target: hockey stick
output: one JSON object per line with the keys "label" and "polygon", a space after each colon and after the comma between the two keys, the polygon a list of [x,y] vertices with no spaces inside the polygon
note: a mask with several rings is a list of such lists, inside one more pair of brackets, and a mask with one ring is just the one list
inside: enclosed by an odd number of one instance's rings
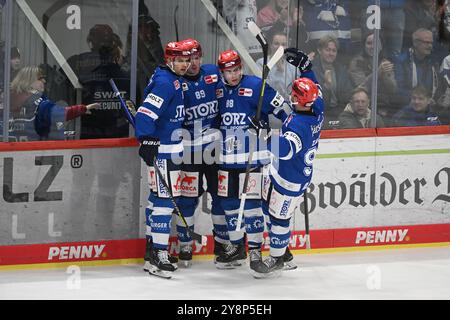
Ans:
{"label": "hockey stick", "polygon": [[179,8],[179,4],[177,4],[174,10],[173,19],[175,29],[176,37],[176,41],[179,41],[178,22],[177,24],[177,12]]}
{"label": "hockey stick", "polygon": [[117,87],[113,79],[110,79],[109,82],[114,92],[114,96],[119,98],[121,105],[130,124],[134,127],[135,127],[135,122],[134,117],[130,112]]}
{"label": "hockey stick", "polygon": [[309,211],[308,204],[307,189],[305,189],[304,196],[304,206],[305,224],[305,229],[306,245],[306,249],[311,249],[310,241],[309,222]]}
{"label": "hockey stick", "polygon": [[[260,43],[263,50],[263,59],[262,82],[255,118],[256,122],[260,120],[265,87],[268,74],[270,70],[284,54],[284,49],[280,46],[271,58],[269,62],[267,62],[268,48],[268,43],[261,31],[254,21],[250,21],[248,24],[248,28]],[[247,192],[249,177],[253,159],[253,143],[251,143],[249,149],[249,156],[245,174],[244,182],[238,214],[237,224],[235,230],[240,232],[244,209],[245,203],[247,196]]]}
{"label": "hockey stick", "polygon": [[[171,189],[169,189],[168,185],[159,169],[156,165],[156,156],[153,162],[153,164],[156,172],[168,193],[171,201],[177,214],[182,220],[186,228],[188,233],[192,239],[200,243],[204,246],[207,244],[207,237],[191,231],[185,219],[175,201],[172,194]],[[128,120],[133,127],[135,127],[135,123],[134,118],[128,109],[125,102],[121,96],[119,91],[113,79],[110,79],[109,81],[114,91],[116,97],[119,97],[120,103],[126,114]]]}

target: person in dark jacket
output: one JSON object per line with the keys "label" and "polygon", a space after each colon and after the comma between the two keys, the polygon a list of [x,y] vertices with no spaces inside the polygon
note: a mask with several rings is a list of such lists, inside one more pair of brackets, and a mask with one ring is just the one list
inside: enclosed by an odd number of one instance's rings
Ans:
{"label": "person in dark jacket", "polygon": [[425,87],[430,93],[432,98],[436,100],[442,95],[443,85],[443,81],[439,74],[439,62],[433,60],[431,55],[433,46],[433,36],[431,31],[426,29],[420,28],[412,34],[413,46],[408,50],[394,60],[394,69],[395,77],[398,87],[397,93],[391,97],[395,108],[399,108],[408,104],[411,98],[411,92],[412,88],[419,85]]}
{"label": "person in dark jacket", "polygon": [[438,113],[433,110],[432,105],[432,99],[430,94],[428,90],[422,86],[418,86],[412,89],[410,104],[404,107],[398,112],[393,117],[394,126],[432,126],[441,124]]}
{"label": "person in dark jacket", "polygon": [[[349,74],[355,88],[356,87],[362,87],[366,89],[370,95],[372,87],[372,80],[374,75],[372,70],[373,66],[374,42],[374,33],[369,31],[363,38],[363,48],[360,54],[356,55],[350,62],[349,67]],[[377,113],[383,116],[388,114],[387,110],[391,108],[390,100],[392,95],[397,91],[397,84],[395,80],[394,69],[393,63],[384,56],[382,48],[383,48],[381,41],[379,43],[379,63],[377,71],[378,73],[377,100]]]}
{"label": "person in dark jacket", "polygon": [[314,59],[313,69],[316,75],[318,82],[321,83],[325,107],[325,116],[324,129],[333,129],[337,124],[337,118],[342,111],[349,100],[353,87],[345,66],[341,64],[336,63],[337,56],[338,56],[339,44],[336,38],[326,35],[319,40],[317,49],[318,55]]}
{"label": "person in dark jacket", "polygon": [[65,122],[85,114],[90,114],[90,111],[99,107],[99,104],[95,103],[87,105],[76,105],[65,107],[56,104],[49,99],[44,93],[46,80],[42,71],[39,67],[29,66],[21,69],[11,83],[11,107],[9,123],[9,141],[25,141],[48,140],[65,140],[65,135],[64,128]]}
{"label": "person in dark jacket", "polygon": [[[367,128],[371,127],[371,120],[373,116],[372,111],[370,107],[370,100],[368,92],[362,88],[356,88],[353,92],[352,97],[350,103],[346,106],[344,110],[339,116],[339,128],[345,129],[350,128]],[[376,115],[376,127],[384,127],[385,125],[384,121],[380,115]]]}

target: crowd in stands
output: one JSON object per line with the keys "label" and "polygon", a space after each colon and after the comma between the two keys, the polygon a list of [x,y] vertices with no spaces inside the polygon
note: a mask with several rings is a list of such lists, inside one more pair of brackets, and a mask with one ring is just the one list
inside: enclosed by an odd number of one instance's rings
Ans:
{"label": "crowd in stands", "polygon": [[[313,68],[321,84],[325,102],[326,129],[371,127],[372,93],[374,73],[377,72],[376,117],[376,126],[417,126],[450,124],[450,4],[448,0],[380,0],[380,22],[381,26],[377,43],[378,67],[374,71],[373,64],[375,34],[370,24],[375,24],[373,7],[375,0],[356,1],[346,0],[256,0],[259,8],[255,21],[268,35],[286,33],[287,46],[293,46],[308,52],[313,61]],[[291,77],[286,73],[285,78]]]}
{"label": "crowd in stands", "polygon": [[[450,125],[450,0],[380,0],[381,9],[379,36],[377,40],[373,28],[377,23],[376,11],[373,7],[375,0],[221,0],[224,15],[234,7],[238,8],[248,6],[255,9],[254,19],[270,41],[269,56],[279,47],[296,47],[307,53],[313,62],[313,69],[321,85],[325,103],[325,129],[363,128],[372,127]],[[90,51],[71,56],[66,60],[84,88],[81,97],[63,72],[41,67],[37,73],[42,73],[42,77],[34,76],[33,81],[44,79],[45,94],[55,101],[65,100],[66,105],[90,105],[76,115],[81,117],[80,138],[126,137],[129,133],[129,127],[115,98],[107,94],[111,89],[108,82],[109,78],[115,78],[119,88],[129,92],[130,81],[131,25],[124,49],[122,40],[108,24],[96,24],[90,29],[87,41]],[[158,23],[151,16],[147,7],[140,0],[138,26],[138,57],[136,99],[141,102],[143,90],[157,65],[163,62],[163,54]],[[298,75],[298,70],[283,61],[269,72],[268,83],[286,97],[290,95],[290,84]],[[11,50],[11,84],[22,68],[20,50],[14,46]],[[11,97],[12,112],[22,110],[15,99],[20,95],[12,90]],[[375,98],[372,92],[375,75],[377,79]],[[373,68],[374,54],[378,59],[378,66]],[[12,113],[10,120],[20,116]],[[72,118],[62,116],[63,122]],[[262,66],[262,58],[256,61]],[[63,106],[57,110],[69,110]],[[3,76],[0,83],[3,90]],[[376,99],[376,108],[372,105]],[[1,98],[0,107],[4,104]]]}

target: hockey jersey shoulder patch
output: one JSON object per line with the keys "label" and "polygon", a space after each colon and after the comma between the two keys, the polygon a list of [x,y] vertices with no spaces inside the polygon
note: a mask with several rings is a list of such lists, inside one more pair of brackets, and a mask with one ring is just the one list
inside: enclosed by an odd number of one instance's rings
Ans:
{"label": "hockey jersey shoulder patch", "polygon": [[204,80],[206,84],[210,84],[218,82],[218,75],[214,74],[210,74],[212,75],[206,75],[204,78]]}
{"label": "hockey jersey shoulder patch", "polygon": [[162,105],[164,103],[164,99],[152,93],[149,93],[144,101],[144,103],[149,103],[159,109]]}
{"label": "hockey jersey shoulder patch", "polygon": [[283,134],[283,135],[286,139],[290,141],[293,146],[295,147],[295,152],[293,153],[298,153],[302,148],[302,143],[301,139],[297,134],[292,131],[288,131]]}
{"label": "hockey jersey shoulder patch", "polygon": [[173,82],[175,89],[176,90],[177,90],[181,87],[180,82],[179,80],[177,80],[173,81]]}
{"label": "hockey jersey shoulder patch", "polygon": [[285,100],[282,95],[277,92],[277,93],[270,103],[273,107],[277,108],[283,105],[283,104]]}
{"label": "hockey jersey shoulder patch", "polygon": [[238,94],[239,96],[243,96],[250,97],[253,95],[253,89],[249,88],[240,88]]}

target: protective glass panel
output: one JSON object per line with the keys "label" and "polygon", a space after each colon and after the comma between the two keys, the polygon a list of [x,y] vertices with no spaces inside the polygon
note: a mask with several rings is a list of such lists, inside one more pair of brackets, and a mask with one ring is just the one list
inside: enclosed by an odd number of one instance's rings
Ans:
{"label": "protective glass panel", "polygon": [[132,1],[64,1],[30,1],[20,0],[14,2],[12,36],[12,43],[20,58],[20,63],[11,80],[11,107],[10,117],[14,122],[17,129],[9,134],[21,141],[106,138],[127,137],[129,133],[129,126],[122,113],[119,101],[114,96],[108,80],[113,78],[122,94],[127,97],[130,90],[130,68],[129,59],[126,55],[127,38],[131,31]]}

